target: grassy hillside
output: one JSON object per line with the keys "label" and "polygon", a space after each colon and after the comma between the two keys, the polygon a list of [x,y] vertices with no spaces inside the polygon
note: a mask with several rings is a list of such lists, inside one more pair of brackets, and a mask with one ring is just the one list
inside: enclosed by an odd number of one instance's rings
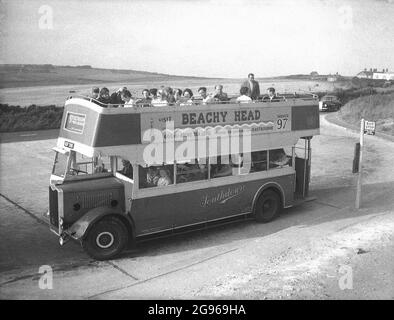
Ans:
{"label": "grassy hillside", "polygon": [[355,125],[359,125],[361,118],[371,121],[376,121],[378,131],[388,134],[394,135],[394,93],[381,93],[373,95],[360,97],[350,101],[340,109],[339,116],[342,120]]}
{"label": "grassy hillside", "polygon": [[0,88],[22,87],[56,85],[65,85],[70,84],[72,85],[98,83],[119,82],[159,81],[189,79],[202,79],[204,78],[177,76],[143,71],[93,68],[90,66],[56,66],[48,64],[46,65],[18,65],[4,64],[0,66]]}
{"label": "grassy hillside", "polygon": [[26,108],[18,106],[10,106],[6,104],[0,104],[0,132],[26,131],[30,130],[34,130],[55,129],[60,127],[62,117],[64,108],[60,108],[53,105],[47,106],[40,106],[32,105]]}

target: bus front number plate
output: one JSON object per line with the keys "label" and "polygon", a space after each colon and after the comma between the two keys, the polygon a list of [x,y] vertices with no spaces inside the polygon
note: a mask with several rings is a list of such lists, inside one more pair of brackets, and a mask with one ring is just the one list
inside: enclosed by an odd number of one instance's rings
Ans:
{"label": "bus front number plate", "polygon": [[73,143],[66,141],[64,143],[65,148],[66,147],[72,149],[74,148],[74,143]]}

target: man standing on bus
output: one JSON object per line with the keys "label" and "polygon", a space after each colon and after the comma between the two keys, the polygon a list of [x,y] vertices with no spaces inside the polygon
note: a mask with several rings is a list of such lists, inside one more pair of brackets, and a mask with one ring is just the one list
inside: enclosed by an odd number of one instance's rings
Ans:
{"label": "man standing on bus", "polygon": [[259,83],[254,79],[254,75],[253,73],[249,73],[248,78],[242,85],[241,87],[245,87],[249,89],[248,90],[247,94],[252,100],[256,100],[259,98],[260,94],[260,90]]}

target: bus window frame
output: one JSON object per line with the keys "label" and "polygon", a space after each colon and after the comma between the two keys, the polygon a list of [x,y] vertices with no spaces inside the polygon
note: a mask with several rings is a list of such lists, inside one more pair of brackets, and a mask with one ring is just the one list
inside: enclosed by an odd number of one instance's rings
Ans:
{"label": "bus window frame", "polygon": [[[278,147],[271,149],[260,150],[267,152],[267,170],[251,172],[241,174],[212,178],[211,175],[211,164],[210,157],[207,158],[208,174],[208,178],[206,179],[180,183],[176,183],[175,178],[172,184],[165,186],[158,186],[140,188],[139,183],[134,183],[134,189],[136,198],[144,198],[152,196],[157,196],[176,193],[180,193],[184,191],[195,190],[203,188],[220,187],[226,185],[271,178],[284,175],[295,174],[294,159],[295,155],[294,150],[295,146],[286,146],[282,147]],[[269,168],[269,151],[287,147],[292,149],[292,162],[285,166],[277,168]],[[139,177],[140,168],[146,168],[137,164],[134,168],[138,171],[132,171]],[[173,165],[174,171],[174,177],[176,173],[176,162],[166,165]],[[278,175],[279,172],[283,172],[282,173]]]}
{"label": "bus window frame", "polygon": [[[77,152],[74,150],[65,150],[56,148],[55,151],[58,155],[60,153],[66,155],[67,153],[67,162],[65,170],[64,177],[59,176],[55,174],[52,171],[52,175],[53,175],[60,178],[64,181],[69,181],[82,180],[96,178],[96,177],[111,176],[112,172],[109,167],[108,172],[98,172],[94,173],[94,172],[86,174],[80,175],[70,175],[69,172],[70,170],[73,153],[75,154],[75,160],[76,158]],[[94,157],[91,157],[92,161],[90,162],[78,162],[78,164],[85,164],[85,163],[94,165],[93,164],[94,160]],[[53,170],[56,163],[56,158],[53,166]],[[78,154],[85,156],[81,153]]]}
{"label": "bus window frame", "polygon": [[[70,152],[67,150],[57,148],[53,148],[53,149],[55,152],[55,157],[52,168],[52,175],[58,177],[63,180],[65,180],[67,176],[67,172],[69,171],[70,159]],[[65,168],[63,174],[63,176],[58,176],[60,175],[55,174],[55,169],[57,163],[58,163],[57,159],[58,161],[59,154],[63,155],[66,157],[67,157]]]}

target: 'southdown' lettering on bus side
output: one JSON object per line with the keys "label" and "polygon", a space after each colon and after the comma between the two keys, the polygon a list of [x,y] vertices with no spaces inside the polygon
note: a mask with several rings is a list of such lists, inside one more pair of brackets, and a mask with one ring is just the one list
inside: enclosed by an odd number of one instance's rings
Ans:
{"label": "'southdown' lettering on bus side", "polygon": [[212,205],[217,203],[220,204],[224,204],[229,200],[241,194],[245,189],[245,185],[239,185],[241,186],[230,187],[226,189],[221,190],[215,194],[214,195],[206,194],[202,197],[201,203],[201,207],[208,207]]}

